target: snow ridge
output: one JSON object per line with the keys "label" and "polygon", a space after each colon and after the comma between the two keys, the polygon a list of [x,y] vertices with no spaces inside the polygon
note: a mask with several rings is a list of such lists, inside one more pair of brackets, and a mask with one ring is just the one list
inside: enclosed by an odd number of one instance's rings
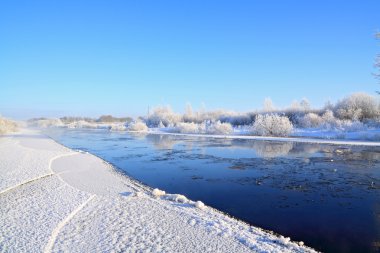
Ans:
{"label": "snow ridge", "polygon": [[54,230],[53,230],[48,242],[44,250],[44,253],[48,253],[52,252],[53,247],[58,236],[62,228],[79,212],[97,195],[93,194],[84,202],[80,205],[74,210],[64,219],[60,222]]}
{"label": "snow ridge", "polygon": [[46,174],[29,180],[22,182],[21,183],[10,187],[1,191],[0,190],[0,195],[12,190],[19,187],[32,182],[48,177],[54,175],[54,173],[48,173],[50,174]]}

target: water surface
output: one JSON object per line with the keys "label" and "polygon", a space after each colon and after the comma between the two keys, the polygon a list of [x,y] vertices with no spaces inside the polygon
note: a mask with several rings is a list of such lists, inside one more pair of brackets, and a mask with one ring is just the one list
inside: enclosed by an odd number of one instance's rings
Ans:
{"label": "water surface", "polygon": [[159,188],[171,193],[181,193],[193,200],[200,200],[207,204],[253,225],[276,232],[297,241],[304,241],[306,245],[325,252],[380,252],[380,147],[370,147],[247,140],[234,140],[200,137],[146,134],[117,133],[104,130],[78,130],[56,129],[47,133],[61,143],[71,148],[90,152],[108,161],[128,175],[152,187]]}

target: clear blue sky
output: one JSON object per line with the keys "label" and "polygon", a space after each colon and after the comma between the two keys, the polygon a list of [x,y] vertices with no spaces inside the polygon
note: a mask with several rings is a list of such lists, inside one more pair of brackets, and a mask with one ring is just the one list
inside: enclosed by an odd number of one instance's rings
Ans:
{"label": "clear blue sky", "polygon": [[0,113],[6,116],[20,117],[39,116],[85,115],[94,116],[106,113],[118,115],[134,115],[145,114],[149,105],[170,104],[176,111],[183,111],[186,103],[191,103],[196,110],[203,102],[207,109],[225,108],[240,111],[246,111],[261,107],[265,97],[271,97],[276,106],[284,106],[296,99],[307,97],[314,106],[321,106],[327,99],[335,100],[355,91],[374,92],[380,86],[371,74],[374,70],[373,63],[376,53],[380,52],[380,46],[373,36],[380,27],[380,0],[335,0],[301,1],[297,0],[227,1],[71,1],[14,1],[0,2]]}

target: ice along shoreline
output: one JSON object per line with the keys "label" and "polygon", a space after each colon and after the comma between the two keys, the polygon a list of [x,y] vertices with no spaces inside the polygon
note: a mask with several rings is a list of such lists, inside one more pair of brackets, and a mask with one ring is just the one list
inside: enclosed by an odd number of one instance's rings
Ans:
{"label": "ice along shoreline", "polygon": [[380,141],[351,140],[326,139],[319,138],[295,137],[283,137],[263,136],[241,135],[224,135],[202,134],[175,133],[171,132],[151,130],[147,132],[126,131],[124,132],[136,133],[149,134],[162,135],[185,136],[193,137],[210,138],[225,139],[248,140],[270,141],[277,142],[295,142],[302,143],[321,144],[340,145],[361,146],[365,146],[380,147]]}

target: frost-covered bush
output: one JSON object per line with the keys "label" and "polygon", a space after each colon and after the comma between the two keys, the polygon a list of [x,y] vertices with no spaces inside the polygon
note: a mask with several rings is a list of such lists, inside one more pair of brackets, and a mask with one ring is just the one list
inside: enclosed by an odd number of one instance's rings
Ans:
{"label": "frost-covered bush", "polygon": [[287,136],[292,132],[293,128],[293,126],[289,119],[285,116],[281,116],[276,114],[267,114],[263,115],[259,114],[261,115],[257,115],[254,123],[252,127],[252,132],[255,134],[263,136]]}
{"label": "frost-covered bush", "polygon": [[65,125],[68,128],[79,128],[96,129],[107,129],[111,127],[107,124],[98,123],[85,121],[83,120],[78,120],[80,121],[75,121]]}
{"label": "frost-covered bush", "polygon": [[207,133],[211,134],[224,135],[228,135],[232,133],[233,133],[233,129],[230,123],[222,123],[219,121],[216,122],[211,124],[207,129]]}
{"label": "frost-covered bush", "polygon": [[93,118],[85,117],[80,117],[64,116],[66,117],[61,117],[60,120],[61,120],[63,124],[68,124],[80,121],[93,122],[97,121]]}
{"label": "frost-covered bush", "polygon": [[336,114],[340,119],[359,120],[361,121],[365,119],[372,119],[376,118],[379,114],[379,108],[376,99],[372,96],[365,93],[355,93],[347,97],[337,103],[334,109]]}
{"label": "frost-covered bush", "polygon": [[191,122],[192,123],[181,122],[176,124],[176,125],[172,130],[172,131],[180,133],[195,134],[203,134],[205,133],[210,134],[227,135],[232,133],[233,131],[233,127],[228,123],[221,123],[220,121],[214,122],[213,122],[207,121],[209,122],[204,122],[199,124]]}
{"label": "frost-covered bush", "polygon": [[199,124],[191,122],[192,123],[181,122],[179,123],[177,123],[174,131],[177,132],[182,133],[193,134],[197,134],[204,133],[205,131],[205,124]]}
{"label": "frost-covered bush", "polygon": [[15,122],[8,119],[4,118],[0,116],[0,134],[3,134],[11,132],[15,132],[17,129],[17,124]]}
{"label": "frost-covered bush", "polygon": [[224,115],[218,118],[220,119],[217,119],[223,123],[229,123],[234,126],[238,126],[249,125],[253,123],[254,119],[254,117],[251,117],[251,115],[247,113],[243,114],[225,115]]}
{"label": "frost-covered bush", "polygon": [[144,122],[140,121],[135,121],[137,122],[133,122],[128,125],[127,128],[129,131],[142,132],[146,132],[148,131],[148,127],[147,126]]}
{"label": "frost-covered bush", "polygon": [[367,130],[368,127],[366,125],[359,121],[343,120],[342,119],[339,123],[339,129],[346,132],[360,131]]}
{"label": "frost-covered bush", "polygon": [[306,115],[302,117],[300,124],[302,127],[309,128],[313,128],[318,127],[323,123],[323,119],[318,114],[314,113],[307,113]]}
{"label": "frost-covered bush", "polygon": [[178,114],[174,113],[170,107],[168,106],[163,106],[161,107],[156,107],[153,111],[153,113],[149,115],[146,119],[146,124],[151,127],[157,127],[161,124],[167,127],[173,126],[177,123],[181,121],[181,116]]}
{"label": "frost-covered bush", "polygon": [[60,127],[64,126],[63,121],[62,123],[61,119],[57,119],[39,118],[34,118],[36,119],[32,119],[28,120],[28,126],[33,127],[43,128],[54,127]]}
{"label": "frost-covered bush", "polygon": [[112,124],[110,127],[110,131],[126,131],[127,129],[127,127],[123,124]]}
{"label": "frost-covered bush", "polygon": [[103,115],[99,117],[96,121],[97,122],[107,123],[120,122],[128,122],[128,123],[132,121],[132,118],[128,117],[123,117],[121,118],[115,117],[111,115]]}

